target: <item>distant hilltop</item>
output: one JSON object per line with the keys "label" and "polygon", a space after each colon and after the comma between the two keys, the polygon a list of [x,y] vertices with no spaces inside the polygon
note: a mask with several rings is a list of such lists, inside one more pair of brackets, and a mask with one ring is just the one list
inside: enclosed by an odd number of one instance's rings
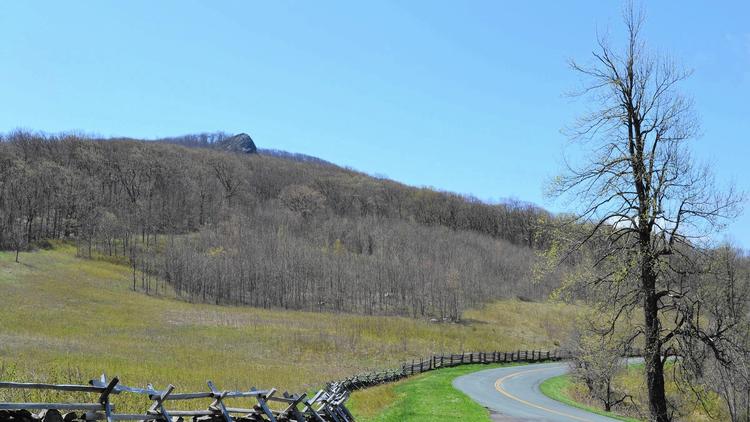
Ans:
{"label": "distant hilltop", "polygon": [[245,133],[241,133],[236,135],[220,140],[215,143],[216,147],[222,149],[233,152],[240,152],[248,154],[255,154],[258,152],[255,143],[249,135]]}
{"label": "distant hilltop", "polygon": [[257,154],[258,150],[252,138],[246,133],[241,133],[234,135],[230,135],[224,132],[215,132],[213,133],[206,133],[192,134],[158,139],[155,141],[171,143],[188,147],[198,147],[224,150],[230,152],[249,154]]}
{"label": "distant hilltop", "polygon": [[242,154],[259,154],[275,156],[281,158],[301,162],[315,163],[323,165],[332,165],[331,163],[316,157],[304,154],[290,152],[269,148],[258,148],[250,135],[245,132],[233,135],[223,132],[203,132],[205,133],[190,134],[172,137],[161,138],[154,141],[159,142],[165,142],[193,148],[204,148],[213,149]]}

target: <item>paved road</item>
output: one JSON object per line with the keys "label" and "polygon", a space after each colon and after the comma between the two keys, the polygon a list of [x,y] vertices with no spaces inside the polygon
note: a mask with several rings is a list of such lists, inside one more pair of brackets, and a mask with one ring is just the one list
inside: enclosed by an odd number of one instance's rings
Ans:
{"label": "paved road", "polygon": [[617,420],[584,411],[553,400],[541,393],[539,386],[544,380],[565,373],[568,369],[566,363],[548,363],[484,370],[462,376],[454,380],[453,385],[468,395],[477,402],[490,409],[493,414],[493,420],[506,422],[515,421],[582,422],[609,422]]}

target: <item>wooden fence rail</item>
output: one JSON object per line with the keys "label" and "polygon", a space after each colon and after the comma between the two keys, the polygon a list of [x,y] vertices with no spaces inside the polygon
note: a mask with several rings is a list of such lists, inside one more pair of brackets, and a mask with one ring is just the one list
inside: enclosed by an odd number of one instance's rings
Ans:
{"label": "wooden fence rail", "polygon": [[[177,422],[189,419],[194,422],[244,422],[259,421],[282,422],[292,421],[301,422],[349,422],[355,420],[344,404],[350,393],[340,385],[331,382],[308,400],[306,394],[296,395],[285,392],[279,396],[276,389],[265,390],[225,391],[218,389],[211,381],[207,382],[209,391],[189,393],[175,393],[173,384],[159,391],[150,385],[145,388],[137,388],[121,385],[117,377],[108,380],[104,375],[99,379],[90,381],[90,385],[66,385],[10,382],[0,382],[0,389],[38,389],[69,392],[87,392],[98,396],[95,403],[0,403],[0,422],[65,422],[105,420],[111,422],[124,420]],[[112,396],[124,393],[145,395],[153,403],[143,414],[117,413],[115,405],[111,401]],[[167,407],[177,401],[207,399],[210,403],[204,410],[172,410]],[[227,399],[245,400],[249,405],[245,407],[234,407],[225,403]],[[276,409],[272,409],[269,402],[276,402]]]}
{"label": "wooden fence rail", "polygon": [[[406,377],[437,369],[469,364],[553,361],[570,358],[571,354],[565,351],[518,350],[509,352],[495,351],[436,355],[402,364],[398,368],[359,374],[339,381],[330,382],[310,398],[305,394],[278,393],[278,389],[260,390],[253,388],[246,391],[223,391],[208,380],[208,392],[177,393],[171,384],[160,391],[149,384],[145,389],[122,385],[117,377],[109,379],[103,375],[86,385],[28,383],[0,381],[0,389],[44,390],[91,393],[97,397],[96,402],[81,403],[18,403],[0,402],[0,422],[88,422],[102,420],[113,422],[122,420],[176,422],[239,422],[353,422],[354,418],[345,405],[352,391],[402,379]],[[118,413],[110,398],[122,394],[145,395],[152,403],[144,413]],[[211,402],[206,408],[197,410],[175,410],[170,407],[175,401],[207,399]],[[243,400],[248,404],[244,407],[235,407],[226,403],[226,399]]]}
{"label": "wooden fence rail", "polygon": [[346,390],[352,391],[398,380],[414,375],[437,369],[469,364],[480,364],[524,362],[528,363],[568,359],[572,356],[571,352],[560,350],[547,351],[537,350],[518,350],[509,352],[494,351],[490,352],[478,352],[454,354],[439,354],[402,364],[399,368],[363,373],[338,381]]}

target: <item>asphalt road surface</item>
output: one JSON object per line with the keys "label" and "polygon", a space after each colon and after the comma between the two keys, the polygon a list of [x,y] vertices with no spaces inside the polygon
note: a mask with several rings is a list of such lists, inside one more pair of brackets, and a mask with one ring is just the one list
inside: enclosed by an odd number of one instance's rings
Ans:
{"label": "asphalt road surface", "polygon": [[547,397],[540,391],[539,386],[546,379],[566,373],[568,369],[566,363],[546,363],[485,370],[476,372],[459,377],[452,382],[454,386],[491,411],[493,421],[513,422],[530,421],[567,422],[609,422],[617,420],[588,412],[556,401]]}

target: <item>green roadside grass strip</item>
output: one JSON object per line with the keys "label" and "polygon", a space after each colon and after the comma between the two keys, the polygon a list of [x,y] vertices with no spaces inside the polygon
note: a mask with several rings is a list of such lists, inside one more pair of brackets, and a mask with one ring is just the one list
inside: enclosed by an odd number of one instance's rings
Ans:
{"label": "green roadside grass strip", "polygon": [[586,411],[622,421],[631,422],[641,422],[637,419],[621,416],[611,412],[607,412],[600,409],[582,404],[573,400],[569,397],[565,393],[571,385],[570,375],[564,374],[546,380],[540,385],[540,389],[543,394],[555,400],[563,403]]}
{"label": "green roadside grass strip", "polygon": [[[352,396],[349,405],[358,421],[371,422],[424,421],[446,422],[460,420],[487,422],[491,420],[487,409],[453,387],[452,383],[455,378],[475,371],[510,366],[510,364],[476,364],[436,370],[397,382],[355,392]],[[373,409],[379,403],[382,407]]]}

